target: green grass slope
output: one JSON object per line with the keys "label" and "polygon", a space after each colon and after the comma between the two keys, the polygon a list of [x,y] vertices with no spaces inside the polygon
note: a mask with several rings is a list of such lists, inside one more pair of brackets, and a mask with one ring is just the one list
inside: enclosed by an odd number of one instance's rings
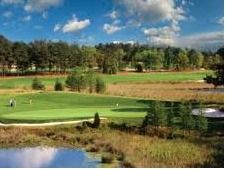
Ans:
{"label": "green grass slope", "polygon": [[[125,74],[109,75],[101,75],[106,82],[107,83],[123,83],[130,82],[128,83],[143,82],[157,82],[161,81],[166,82],[177,82],[194,81],[201,80],[211,71],[194,71],[190,72],[162,72],[142,73],[129,73]],[[14,78],[0,79],[0,89],[11,89],[21,87],[30,87],[32,83],[33,77],[17,77],[19,78]],[[39,79],[41,79],[45,85],[51,85],[53,86],[57,78],[57,77],[43,77]],[[62,77],[58,77],[58,79],[64,82],[66,78],[61,76]]]}
{"label": "green grass slope", "polygon": [[[115,97],[99,96],[91,95],[87,95],[72,93],[56,93],[47,93],[29,94],[13,96],[2,96],[0,102],[1,111],[0,112],[0,121],[5,122],[11,121],[26,122],[36,122],[70,120],[81,119],[93,117],[95,112],[99,113],[101,117],[124,118],[131,118],[144,117],[146,113],[147,104],[141,100],[125,98]],[[8,104],[10,98],[16,98],[16,107],[10,107]],[[29,103],[29,99],[32,99],[32,104]],[[116,104],[120,104],[117,108]]]}

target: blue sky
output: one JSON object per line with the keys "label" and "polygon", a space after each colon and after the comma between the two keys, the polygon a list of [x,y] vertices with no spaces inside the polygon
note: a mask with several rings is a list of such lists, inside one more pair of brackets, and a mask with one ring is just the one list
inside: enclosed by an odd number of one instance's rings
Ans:
{"label": "blue sky", "polygon": [[131,42],[148,43],[154,45],[170,45],[187,47],[205,44],[208,45],[223,43],[224,25],[224,4],[223,0],[0,0],[0,33],[13,41],[24,41],[29,42],[35,39],[59,40],[63,40],[71,43],[74,42],[82,44],[93,44],[111,42]]}

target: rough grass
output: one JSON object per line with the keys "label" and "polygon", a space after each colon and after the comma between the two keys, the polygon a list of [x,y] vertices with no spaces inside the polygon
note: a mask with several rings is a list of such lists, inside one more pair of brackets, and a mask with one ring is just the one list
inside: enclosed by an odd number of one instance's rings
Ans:
{"label": "rough grass", "polygon": [[190,100],[194,100],[212,103],[223,103],[224,101],[224,94],[220,92],[220,93],[216,92],[208,92],[205,90],[211,90],[213,91],[213,85],[211,85],[203,83],[196,83],[192,82],[190,83],[153,83],[145,84],[147,83],[133,84],[114,84],[108,85],[107,89],[106,94],[110,95],[123,96],[128,96],[132,97],[145,98],[158,100],[177,101],[186,100],[186,101]]}
{"label": "rough grass", "polygon": [[[113,130],[103,126],[101,129],[86,129],[82,131],[75,129],[72,125],[68,126],[35,128],[23,128],[19,127],[15,128],[0,128],[0,143],[1,147],[14,147],[15,145],[18,147],[48,145],[46,146],[75,147],[85,147],[96,151],[102,154],[110,154],[110,158],[120,160],[123,166],[144,167],[223,167],[223,151],[219,151],[219,149],[223,150],[223,142],[223,138],[203,138],[199,141],[194,139],[187,140],[183,139],[177,139],[169,140],[146,136],[144,136]],[[112,167],[120,167],[119,163],[114,163]],[[222,147],[216,147],[221,145]]]}
{"label": "rough grass", "polygon": [[191,166],[196,163],[201,163],[204,158],[203,149],[193,144],[183,140],[166,140],[155,138],[150,138],[142,136],[120,133],[121,137],[116,137],[111,140],[111,144],[121,150],[126,151],[126,160],[132,162],[135,166],[140,167],[172,167],[176,166],[183,167]]}

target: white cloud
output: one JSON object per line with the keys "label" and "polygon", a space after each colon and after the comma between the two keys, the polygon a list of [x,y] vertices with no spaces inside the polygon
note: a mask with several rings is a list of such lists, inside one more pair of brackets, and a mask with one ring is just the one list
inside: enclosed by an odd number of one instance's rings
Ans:
{"label": "white cloud", "polygon": [[112,19],[114,19],[118,18],[119,14],[118,12],[114,10],[115,11],[113,11],[107,15]]}
{"label": "white cloud", "polygon": [[223,25],[224,25],[224,17],[220,17],[222,18],[217,19],[217,23]]}
{"label": "white cloud", "polygon": [[143,31],[145,35],[146,35],[147,39],[151,44],[156,45],[174,45],[176,39],[179,35],[180,27],[179,27],[177,22],[175,20],[170,26],[166,26],[157,28],[148,28],[150,29],[144,28]]}
{"label": "white cloud", "polygon": [[42,18],[45,19],[49,18],[48,17],[48,12],[43,12],[42,14]]}
{"label": "white cloud", "polygon": [[124,26],[120,26],[113,24],[107,24],[107,23],[103,25],[103,30],[108,34],[112,34],[121,30],[125,28]]}
{"label": "white cloud", "polygon": [[26,22],[30,21],[32,18],[29,14],[28,16],[23,17],[22,20]]}
{"label": "white cloud", "polygon": [[73,18],[66,23],[68,24],[66,24],[62,27],[62,31],[65,33],[70,32],[75,32],[81,30],[90,25],[90,21],[89,19],[81,20],[80,21],[75,17],[77,16],[73,15]]}
{"label": "white cloud", "polygon": [[24,2],[24,0],[0,0],[0,4],[5,5],[12,5],[23,4]]}
{"label": "white cloud", "polygon": [[181,6],[178,7],[175,2],[175,0],[117,0],[117,3],[125,7],[125,9],[127,13],[127,15],[135,17],[138,21],[150,23],[164,21],[171,21],[173,20],[180,21],[185,19],[185,12]]}
{"label": "white cloud", "polygon": [[106,22],[103,26],[103,31],[107,33],[108,34],[112,34],[117,32],[125,28],[125,26],[121,26],[119,25],[121,22],[121,20],[117,19],[115,19],[111,24],[107,23]]}
{"label": "white cloud", "polygon": [[119,43],[125,44],[129,44],[134,45],[136,42],[132,40],[127,40],[129,41],[114,41],[111,43],[117,44],[121,44]]}
{"label": "white cloud", "polygon": [[131,26],[140,27],[144,24],[145,25],[150,25],[163,22],[169,24],[169,25],[159,28],[146,28],[142,29],[148,40],[152,43],[158,45],[160,44],[169,45],[174,43],[174,39],[178,37],[179,35],[180,30],[179,23],[182,21],[187,19],[186,13],[183,8],[182,6],[186,5],[187,4],[185,0],[180,1],[180,7],[178,4],[175,0],[117,0],[116,2],[123,7],[124,7],[124,11],[125,15],[128,19],[127,26]]}
{"label": "white cloud", "polygon": [[121,20],[117,19],[119,16],[119,12],[114,10],[108,14],[106,15],[108,16],[113,20],[111,24],[107,23],[106,22],[103,26],[103,31],[107,33],[108,34],[112,34],[117,32],[125,28],[125,26],[119,26],[119,25],[121,22]]}
{"label": "white cloud", "polygon": [[61,28],[61,24],[56,24],[54,27],[54,32],[56,32],[60,30]]}
{"label": "white cloud", "polygon": [[13,16],[13,13],[11,11],[7,11],[3,13],[3,16],[7,18],[9,18]]}
{"label": "white cloud", "polygon": [[39,147],[37,148],[25,148],[27,149],[20,151],[22,150],[15,151],[13,154],[11,149],[10,149],[3,153],[5,154],[3,156],[1,152],[0,156],[2,161],[4,160],[6,163],[10,164],[13,158],[13,165],[15,166],[19,166],[22,168],[32,168],[30,167],[36,168],[40,168],[49,165],[54,159],[57,155],[58,150],[53,148],[43,148]]}
{"label": "white cloud", "polygon": [[73,15],[72,18],[73,19],[68,20],[66,24],[65,25],[57,24],[56,24],[54,28],[54,32],[61,30],[64,33],[76,32],[81,30],[85,28],[90,25],[90,20],[88,19],[81,20],[79,21],[77,17],[75,16],[77,15]]}
{"label": "white cloud", "polygon": [[217,32],[207,32],[195,34],[190,35],[181,37],[177,39],[176,40],[175,44],[176,46],[187,47],[198,47],[210,45],[217,44],[223,44],[224,42],[224,35],[223,31],[219,31]]}
{"label": "white cloud", "polygon": [[224,35],[223,31],[219,32],[210,32],[198,33],[185,36],[180,36],[180,27],[178,26],[178,22],[173,22],[170,26],[166,26],[157,28],[152,28],[146,29],[148,28],[143,29],[143,33],[146,35],[147,39],[150,43],[150,44],[160,46],[164,45],[169,46],[173,46],[186,47],[195,48],[213,45],[214,44],[223,44],[224,40]]}
{"label": "white cloud", "polygon": [[24,7],[24,10],[28,12],[41,12],[48,9],[48,8],[52,7],[56,7],[62,4],[63,2],[63,0],[28,0]]}

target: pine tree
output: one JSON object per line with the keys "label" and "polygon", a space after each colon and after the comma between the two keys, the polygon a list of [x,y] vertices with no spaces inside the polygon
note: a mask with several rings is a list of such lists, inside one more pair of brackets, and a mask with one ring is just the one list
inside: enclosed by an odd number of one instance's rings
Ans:
{"label": "pine tree", "polygon": [[94,128],[98,128],[100,125],[100,118],[98,113],[99,112],[95,113],[93,125]]}
{"label": "pine tree", "polygon": [[96,92],[99,93],[104,93],[106,88],[105,82],[104,82],[102,78],[98,77],[96,79],[96,83],[95,88],[96,86]]}
{"label": "pine tree", "polygon": [[158,101],[154,101],[151,105],[150,103],[149,109],[145,118],[143,122],[143,126],[152,125],[154,127],[155,135],[159,136],[158,135],[159,127],[165,125],[166,121],[166,117],[164,109],[164,105],[163,103]]}
{"label": "pine tree", "polygon": [[171,110],[167,111],[167,127],[170,128],[170,137],[173,138],[173,134],[175,126],[174,121],[175,115],[174,108],[174,104],[172,103],[171,102],[170,109]]}
{"label": "pine tree", "polygon": [[202,137],[203,134],[207,131],[208,127],[208,121],[206,117],[204,116],[203,107],[202,103],[201,102],[199,108],[200,114],[198,115],[197,122],[197,128],[199,132],[201,137]]}
{"label": "pine tree", "polygon": [[187,103],[184,103],[184,102],[180,104],[179,108],[181,126],[183,130],[183,135],[185,135],[185,131],[187,131],[188,129],[189,133],[190,135],[190,132],[193,128],[194,130],[195,124],[195,122],[193,117],[191,113],[192,109],[191,105]]}

